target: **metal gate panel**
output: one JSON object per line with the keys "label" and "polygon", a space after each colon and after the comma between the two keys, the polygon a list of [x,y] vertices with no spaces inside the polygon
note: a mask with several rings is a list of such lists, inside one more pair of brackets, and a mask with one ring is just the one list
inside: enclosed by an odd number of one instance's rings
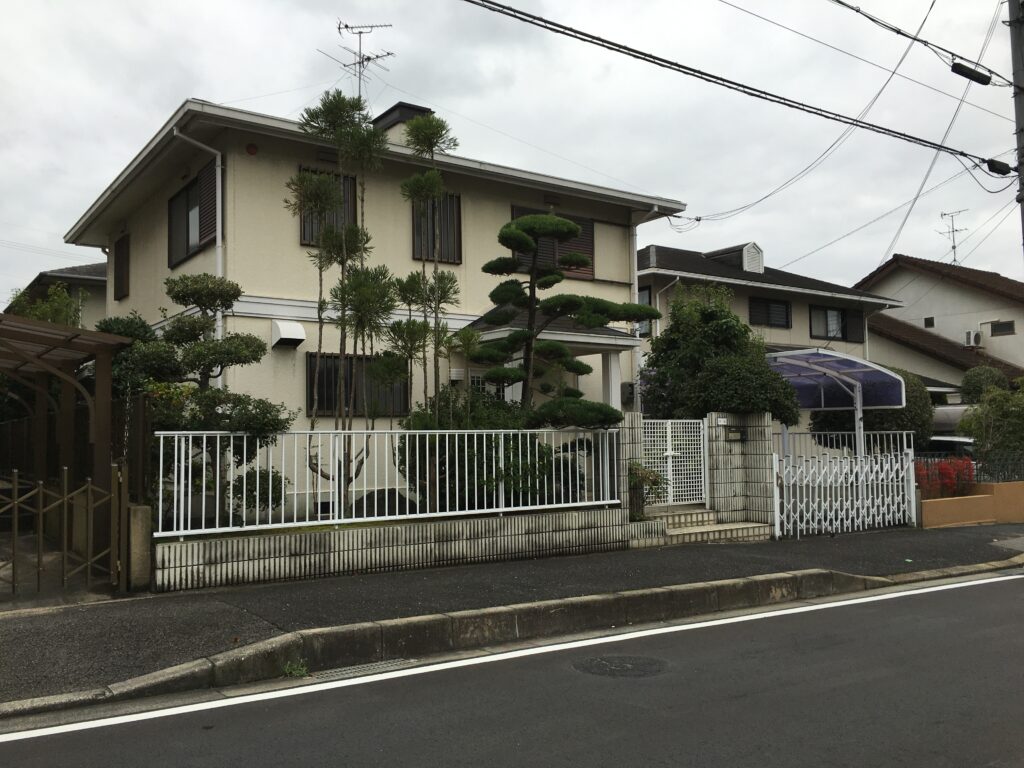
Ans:
{"label": "metal gate panel", "polygon": [[818,455],[810,456],[783,456],[780,461],[782,485],[778,523],[779,534],[783,536],[799,536],[842,533],[914,524],[915,504],[913,454],[910,450],[902,452],[853,456]]}
{"label": "metal gate panel", "polygon": [[702,420],[645,420],[643,422],[643,437],[642,454],[644,466],[660,473],[666,480],[666,486],[651,500],[651,504],[682,504],[701,503],[706,500],[706,422]]}

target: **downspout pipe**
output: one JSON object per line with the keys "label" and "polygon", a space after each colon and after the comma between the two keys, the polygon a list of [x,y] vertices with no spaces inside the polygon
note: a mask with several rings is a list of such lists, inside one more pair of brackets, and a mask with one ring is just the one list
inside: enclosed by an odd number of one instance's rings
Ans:
{"label": "downspout pipe", "polygon": [[[676,277],[669,283],[656,293],[653,300],[655,308],[660,308],[660,299],[662,294],[680,282],[680,277]],[[655,331],[654,336],[655,338],[660,335],[661,329],[661,318],[655,320]]]}
{"label": "downspout pipe", "polygon": [[[222,154],[219,150],[202,143],[183,133],[175,126],[173,130],[173,135],[215,156],[215,196],[216,200],[215,223],[215,273],[218,278],[224,278],[223,229],[223,161]],[[218,340],[223,338],[223,313],[218,310],[216,314],[216,326],[215,335]]]}

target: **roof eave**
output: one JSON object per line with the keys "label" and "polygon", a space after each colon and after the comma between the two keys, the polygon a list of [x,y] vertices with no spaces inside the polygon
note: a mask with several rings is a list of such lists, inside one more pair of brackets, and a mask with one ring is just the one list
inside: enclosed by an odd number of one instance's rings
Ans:
{"label": "roof eave", "polygon": [[654,267],[641,270],[637,273],[638,277],[649,275],[660,275],[690,279],[706,282],[718,282],[749,287],[833,298],[849,301],[857,301],[865,303],[877,304],[881,308],[896,308],[904,306],[903,302],[895,299],[833,292],[807,288],[802,288],[773,283],[744,280],[738,278],[722,277],[698,273]]}
{"label": "roof eave", "polygon": [[[224,107],[198,99],[187,99],[79,218],[64,236],[65,242],[79,244],[90,224],[125,186],[138,177],[155,158],[157,154],[173,137],[173,129],[182,125],[191,114],[214,119],[228,127],[248,129],[316,145],[327,145],[300,130],[298,122],[269,115]],[[672,199],[632,193],[451,155],[442,155],[438,160],[438,165],[469,174],[493,178],[548,190],[558,190],[589,199],[629,206],[634,210],[655,211],[662,217],[684,212],[687,204]],[[408,162],[420,160],[406,147],[391,145],[388,154],[392,159]]]}

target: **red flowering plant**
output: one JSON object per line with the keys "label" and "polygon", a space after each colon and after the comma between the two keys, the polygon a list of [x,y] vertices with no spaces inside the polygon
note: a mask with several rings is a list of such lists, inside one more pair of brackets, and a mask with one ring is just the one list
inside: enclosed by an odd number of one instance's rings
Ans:
{"label": "red flowering plant", "polygon": [[915,477],[922,499],[946,498],[969,495],[973,492],[975,481],[973,460],[966,457],[953,457],[939,460],[915,460]]}

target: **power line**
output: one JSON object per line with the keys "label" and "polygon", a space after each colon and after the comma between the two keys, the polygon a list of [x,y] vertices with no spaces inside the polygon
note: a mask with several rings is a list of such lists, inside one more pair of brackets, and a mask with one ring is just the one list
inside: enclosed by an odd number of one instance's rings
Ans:
{"label": "power line", "polygon": [[[856,128],[848,125],[833,142],[809,164],[787,180],[764,195],[750,203],[733,209],[700,217],[680,217],[695,222],[711,220],[716,221],[731,218],[746,211],[786,189],[804,178],[812,172],[834,153],[852,134]],[[858,120],[867,116],[884,92],[909,54],[914,44],[910,42],[907,46],[881,86],[857,116]],[[935,0],[932,0],[918,28],[919,33],[923,28],[935,4]],[[676,231],[691,231],[684,226]]]}
{"label": "power line", "polygon": [[[980,56],[978,61],[971,60],[953,51],[923,39],[902,29],[842,0],[829,0],[834,4],[852,11],[866,18],[873,23],[880,27],[912,41],[923,45],[939,57],[944,63],[951,65],[958,61],[969,65],[1003,81],[1007,85],[1012,85],[1012,81],[998,72],[980,63]],[[948,57],[947,61],[942,54]]]}
{"label": "power line", "polygon": [[609,50],[666,69],[714,84],[753,97],[847,125],[851,125],[906,142],[983,162],[987,158],[890,128],[867,122],[754,87],[615,42],[490,0],[463,0],[463,1],[555,33]]}
{"label": "power line", "polygon": [[[898,211],[912,202],[913,197],[865,223],[814,249],[781,265],[782,269],[805,259],[865,229]],[[964,169],[924,191],[918,197],[924,197],[969,172],[968,170]],[[1007,150],[994,157],[998,157],[1015,152],[1015,150]]]}
{"label": "power line", "polygon": [[[880,264],[884,262],[894,250],[920,195],[934,168],[940,153],[936,151],[933,155],[915,195],[900,224],[883,254]],[[979,60],[983,59],[992,38],[999,16],[1001,5],[1001,0],[997,0],[994,12],[986,33],[978,58]],[[968,81],[965,86],[960,99],[940,142],[945,142],[949,136],[959,115],[972,83]],[[911,36],[913,41],[917,37]]]}
{"label": "power line", "polygon": [[[718,0],[720,3],[779,28],[811,41],[863,63],[887,72],[891,70],[884,65],[863,57],[813,36],[726,0]],[[957,101],[959,97],[954,94],[901,73],[895,73],[897,77]],[[980,105],[969,101],[965,101],[966,105],[985,112],[991,115],[1012,123],[1012,118]]]}
{"label": "power line", "polygon": [[70,261],[83,260],[90,262],[95,261],[95,257],[73,255],[68,253],[27,243],[0,239],[0,247],[32,254],[48,256],[65,259]]}

